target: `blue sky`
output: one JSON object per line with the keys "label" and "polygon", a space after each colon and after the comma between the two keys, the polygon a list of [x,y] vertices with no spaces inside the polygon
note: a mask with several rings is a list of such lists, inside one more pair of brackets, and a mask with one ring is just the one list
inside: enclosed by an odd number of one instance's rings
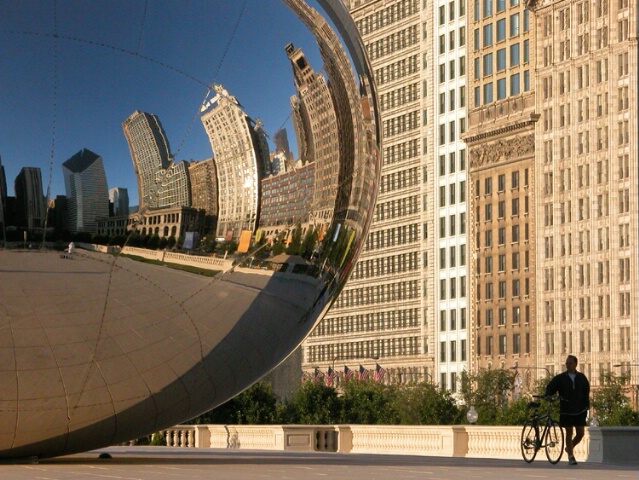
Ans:
{"label": "blue sky", "polygon": [[278,0],[247,0],[242,14],[243,0],[190,1],[162,0],[74,0],[0,0],[0,156],[5,167],[9,192],[13,193],[13,181],[23,166],[41,167],[45,192],[52,158],[53,162],[51,189],[52,197],[65,193],[61,164],[81,149],[88,148],[103,157],[109,187],[128,187],[132,205],[137,204],[137,187],[128,146],[120,124],[136,109],[159,115],[177,160],[200,160],[212,156],[211,148],[197,113],[210,83],[220,83],[236,96],[251,117],[261,119],[271,137],[279,127],[285,126],[292,145],[295,137],[290,118],[289,97],[295,93],[291,68],[283,47],[290,42],[302,48],[316,71],[321,70],[321,60],[312,36],[292,13]]}

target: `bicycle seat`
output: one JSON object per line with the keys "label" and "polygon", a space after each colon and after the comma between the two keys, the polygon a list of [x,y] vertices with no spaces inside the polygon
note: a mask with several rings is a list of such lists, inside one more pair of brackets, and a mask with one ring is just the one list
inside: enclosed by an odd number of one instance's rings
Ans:
{"label": "bicycle seat", "polygon": [[539,408],[541,404],[538,402],[530,402],[529,404],[528,402],[527,408]]}

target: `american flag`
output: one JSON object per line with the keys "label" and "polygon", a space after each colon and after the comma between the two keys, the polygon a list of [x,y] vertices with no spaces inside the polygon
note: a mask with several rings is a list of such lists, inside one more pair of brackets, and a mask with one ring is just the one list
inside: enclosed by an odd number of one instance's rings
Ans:
{"label": "american flag", "polygon": [[360,364],[359,371],[359,381],[368,380],[370,376],[370,372]]}
{"label": "american flag", "polygon": [[303,371],[301,378],[302,383],[307,382],[305,381],[310,381],[312,377],[311,374],[305,371]]}
{"label": "american flag", "polygon": [[334,370],[330,367],[329,366],[327,375],[325,378],[325,383],[328,387],[332,386],[334,380],[337,376],[337,375]]}
{"label": "american flag", "polygon": [[324,373],[319,370],[320,369],[316,367],[315,369],[314,382],[317,383],[322,382],[323,379],[325,375],[324,374]]}
{"label": "american flag", "polygon": [[386,373],[386,370],[378,364],[376,364],[376,368],[374,374],[374,380],[375,382],[379,382],[383,381],[384,378]]}
{"label": "american flag", "polygon": [[353,379],[354,375],[355,372],[350,369],[346,366],[344,366],[344,380],[347,381]]}

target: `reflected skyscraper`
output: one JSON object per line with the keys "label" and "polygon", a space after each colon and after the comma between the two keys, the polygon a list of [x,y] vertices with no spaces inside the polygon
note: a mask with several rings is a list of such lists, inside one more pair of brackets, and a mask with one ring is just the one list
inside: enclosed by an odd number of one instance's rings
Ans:
{"label": "reflected skyscraper", "polygon": [[118,216],[129,215],[129,201],[128,190],[125,188],[117,187],[109,190],[109,200],[113,205],[113,215]]}
{"label": "reflected skyscraper", "polygon": [[132,115],[123,122],[123,129],[128,142],[137,178],[140,210],[185,206],[190,206],[190,187],[187,164],[183,161],[175,163],[170,151],[168,139],[157,116],[136,110]]}
{"label": "reflected skyscraper", "polygon": [[46,207],[43,194],[41,172],[39,168],[27,167],[23,167],[16,178],[14,186],[15,190],[17,211],[19,222],[29,230],[43,227],[46,211]]}
{"label": "reflected skyscraper", "polygon": [[217,236],[237,240],[243,230],[255,231],[259,217],[260,181],[264,174],[264,166],[269,162],[268,149],[263,131],[243,110],[239,102],[220,85],[215,87],[213,98],[206,99],[201,108],[201,120],[211,143],[218,179],[219,209]]}
{"label": "reflected skyscraper", "polygon": [[207,215],[217,215],[218,206],[217,183],[216,166],[213,157],[202,161],[194,161],[189,164],[189,174],[191,185],[191,196],[192,208],[205,210]]}
{"label": "reflected skyscraper", "polygon": [[339,139],[338,125],[332,98],[325,79],[322,74],[314,72],[301,49],[295,48],[293,44],[288,44],[285,49],[290,60],[294,75],[294,82],[299,96],[291,99],[294,112],[296,133],[298,137],[302,139],[304,147],[304,156],[301,160],[306,163],[315,162],[315,175],[313,201],[311,207],[311,223],[330,223],[335,204],[335,192],[338,188],[339,162]]}
{"label": "reflected skyscraper", "polygon": [[68,219],[68,224],[70,232],[97,232],[97,219],[109,217],[109,196],[106,177],[102,157],[87,149],[82,150],[63,163],[62,167],[67,197]]}

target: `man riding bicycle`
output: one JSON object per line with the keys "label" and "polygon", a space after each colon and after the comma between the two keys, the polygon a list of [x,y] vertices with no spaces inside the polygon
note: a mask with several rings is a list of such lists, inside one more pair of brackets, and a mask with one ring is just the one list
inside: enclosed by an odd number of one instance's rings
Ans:
{"label": "man riding bicycle", "polygon": [[[566,371],[554,377],[548,384],[545,392],[545,396],[551,396],[557,393],[564,400],[560,402],[560,425],[566,430],[566,451],[568,455],[570,465],[576,465],[573,449],[583,438],[587,414],[590,407],[590,401],[589,397],[590,385],[586,376],[576,370],[578,359],[573,355],[569,355],[566,360]],[[576,432],[573,438],[573,427]]]}

